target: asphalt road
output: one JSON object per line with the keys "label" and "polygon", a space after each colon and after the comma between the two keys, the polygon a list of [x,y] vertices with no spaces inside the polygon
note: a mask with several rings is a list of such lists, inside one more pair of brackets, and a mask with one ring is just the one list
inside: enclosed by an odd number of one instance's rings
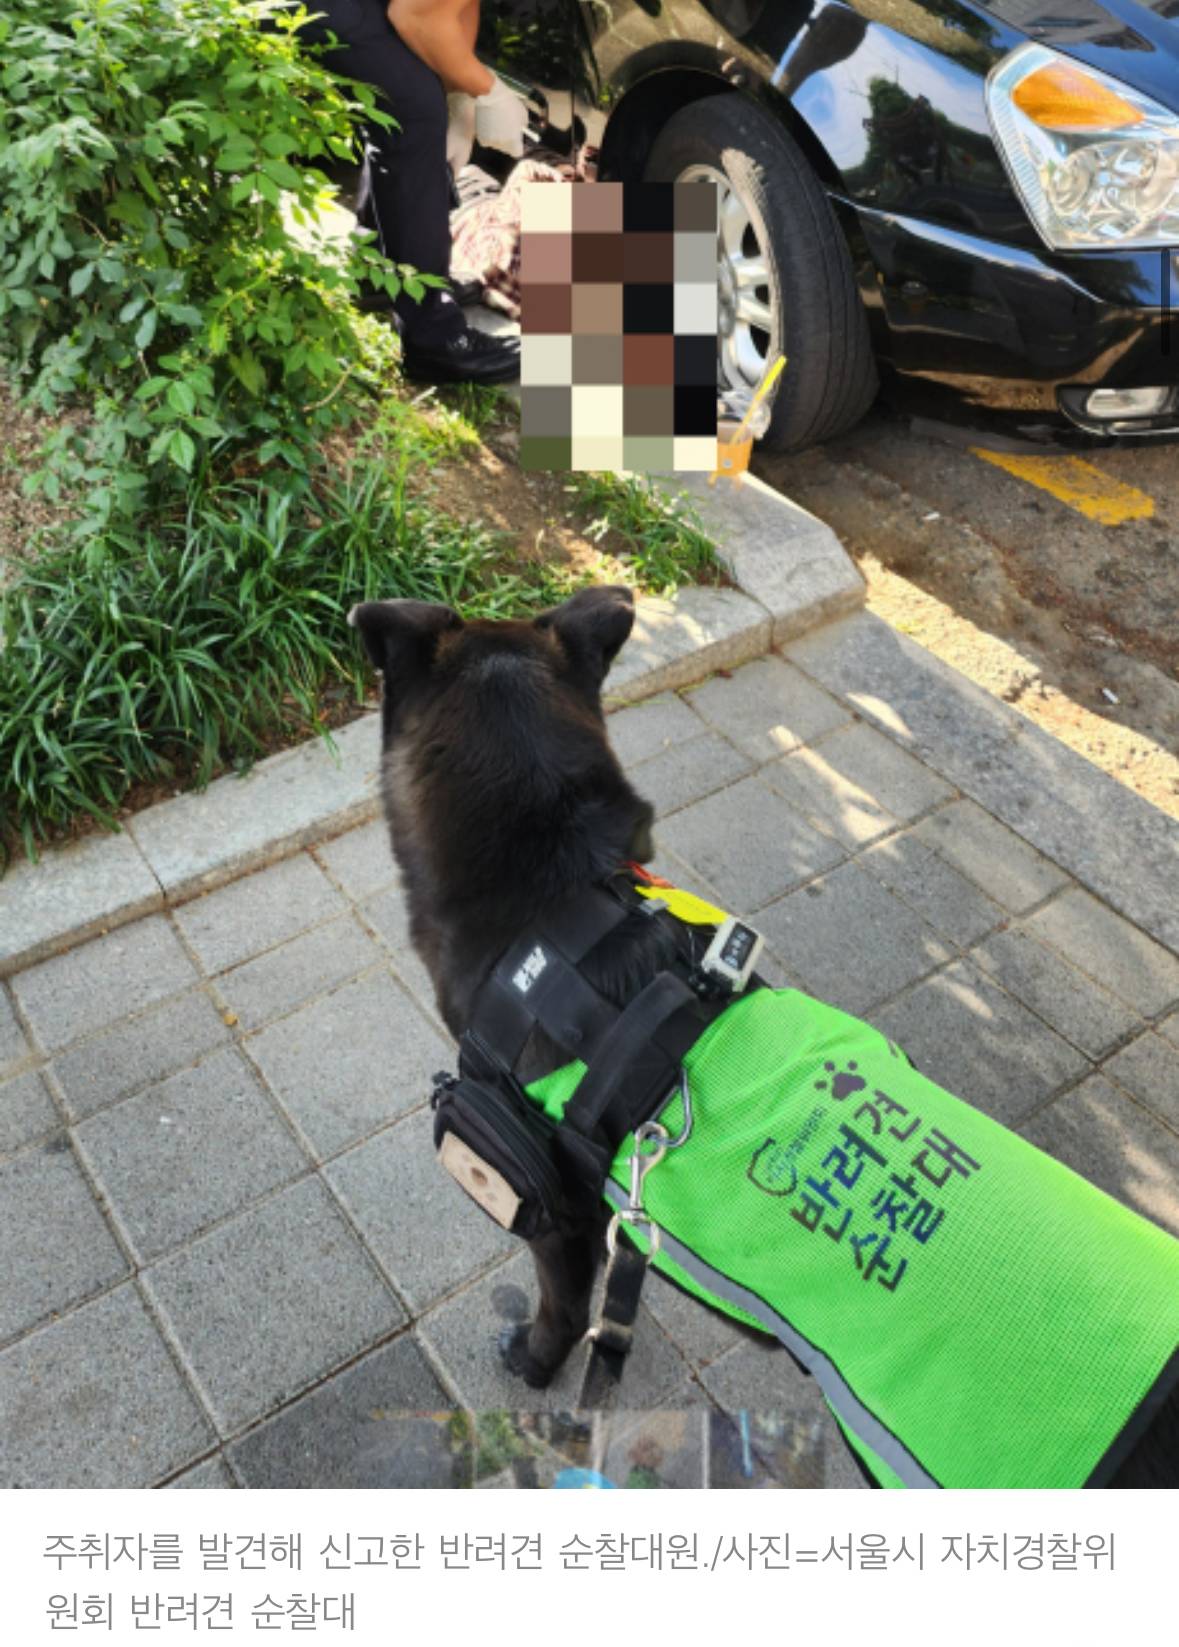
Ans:
{"label": "asphalt road", "polygon": [[923,423],[879,405],[851,435],[796,457],[757,454],[755,471],[834,527],[868,579],[870,607],[1176,817],[1179,809],[1179,444],[1098,448],[1081,453],[1017,443]]}

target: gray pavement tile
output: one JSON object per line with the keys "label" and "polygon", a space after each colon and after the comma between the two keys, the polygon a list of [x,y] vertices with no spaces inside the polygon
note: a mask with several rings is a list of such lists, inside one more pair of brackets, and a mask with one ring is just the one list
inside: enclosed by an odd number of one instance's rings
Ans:
{"label": "gray pavement tile", "polygon": [[346,902],[316,863],[304,852],[243,877],[215,891],[197,897],[173,910],[175,922],[206,972],[211,975],[244,961],[343,911]]}
{"label": "gray pavement tile", "polygon": [[246,1030],[257,1028],[381,960],[380,950],[350,915],[304,934],[220,976],[216,985]]}
{"label": "gray pavement tile", "polygon": [[848,711],[789,664],[772,655],[742,666],[728,677],[715,676],[687,692],[686,701],[707,722],[756,763],[773,760],[848,721]]}
{"label": "gray pavement tile", "polygon": [[838,844],[813,830],[788,804],[756,778],[749,778],[697,803],[661,824],[658,839],[707,879],[730,911],[747,913],[839,861],[844,854]]}
{"label": "gray pavement tile", "polygon": [[161,887],[128,833],[92,835],[42,853],[37,863],[18,856],[0,880],[0,974],[6,974],[60,948],[62,943],[80,932],[88,937],[117,922],[129,920],[162,906]]}
{"label": "gray pavement tile", "polygon": [[848,864],[755,914],[754,924],[808,992],[848,1011],[862,1013],[946,961],[951,952],[928,924],[856,864]]}
{"label": "gray pavement tile", "polygon": [[1075,887],[1059,895],[1027,921],[1028,929],[1145,1016],[1157,1014],[1179,999],[1179,959],[1121,916],[1117,915],[1084,890]]}
{"label": "gray pavement tile", "polygon": [[35,1139],[56,1129],[61,1123],[59,1114],[40,1075],[31,1071],[0,1082],[0,1159]]}
{"label": "gray pavement tile", "polygon": [[[536,1285],[530,1253],[525,1252],[419,1319],[418,1330],[460,1395],[464,1406],[477,1410],[555,1411],[569,1408],[578,1398],[588,1352],[586,1345],[576,1347],[547,1390],[533,1390],[503,1367],[497,1348],[501,1330],[530,1316],[536,1300]],[[618,1408],[652,1408],[688,1377],[689,1367],[660,1329],[648,1310],[640,1306],[632,1349],[618,1399]]]}
{"label": "gray pavement tile", "polygon": [[32,1147],[0,1164],[0,1324],[0,1341],[28,1330],[52,1314],[58,1314],[120,1279],[127,1271],[127,1262],[107,1227],[63,1133],[38,1147]]}
{"label": "gray pavement tile", "polygon": [[404,1312],[383,1283],[319,1181],[308,1180],[289,1188],[143,1271],[141,1279],[166,1322],[224,1434],[237,1430],[347,1361],[405,1320]]}
{"label": "gray pavement tile", "polygon": [[1020,925],[1007,930],[993,934],[974,950],[972,958],[998,979],[1005,989],[1044,1018],[1058,1032],[1092,1058],[1098,1058],[1142,1023],[1131,1009],[1033,937]]}
{"label": "gray pavement tile", "polygon": [[1159,1033],[1172,1042],[1175,1046],[1179,1047],[1179,1011],[1177,1011],[1158,1025]]}
{"label": "gray pavement tile", "polygon": [[414,996],[434,1018],[438,1018],[434,987],[428,972],[413,948],[409,938],[408,909],[404,893],[399,887],[394,886],[368,898],[359,907],[360,914],[376,931],[386,947],[394,971]]}
{"label": "gray pavement tile", "polygon": [[657,816],[663,818],[696,800],[724,787],[751,770],[749,760],[716,734],[704,731],[701,736],[675,746],[628,769],[628,776],[638,793],[653,805]]}
{"label": "gray pavement tile", "polygon": [[[327,1165],[324,1174],[380,1264],[386,1269],[415,1314],[497,1259],[518,1252],[519,1243],[477,1207],[439,1165],[433,1142],[433,1116],[426,1111],[409,1117]],[[445,1240],[439,1240],[440,1219],[445,1226]]]}
{"label": "gray pavement tile", "polygon": [[706,729],[686,701],[672,693],[664,693],[636,705],[610,714],[607,719],[607,729],[612,747],[623,766],[629,768],[701,735]]}
{"label": "gray pavement tile", "polygon": [[812,827],[833,836],[851,851],[898,827],[900,821],[855,781],[845,778],[826,762],[824,743],[812,748],[805,748],[765,769],[761,777]]}
{"label": "gray pavement tile", "polygon": [[95,1115],[75,1128],[78,1147],[140,1262],[144,1264],[306,1170],[307,1161],[237,1048],[224,1048],[197,1066]]}
{"label": "gray pavement tile", "polygon": [[1179,1132],[1179,1049],[1158,1035],[1148,1033],[1140,1036],[1106,1062],[1103,1072],[1114,1078],[1145,1106]]}
{"label": "gray pavement tile", "polygon": [[196,978],[195,969],[165,917],[153,915],[50,959],[15,976],[12,987],[38,1041],[48,1052],[186,987]]}
{"label": "gray pavement tile", "polygon": [[249,1488],[442,1488],[470,1486],[473,1454],[464,1427],[451,1424],[451,1402],[413,1338],[406,1334],[342,1371],[258,1427],[229,1449],[235,1467]]}
{"label": "gray pavement tile", "polygon": [[207,1450],[214,1436],[172,1361],[135,1288],[127,1284],[15,1344],[0,1356],[0,1486],[11,1488],[145,1488]]}
{"label": "gray pavement tile", "polygon": [[949,786],[883,735],[861,722],[839,729],[814,746],[798,750],[766,768],[765,779],[815,825],[830,832],[850,846],[858,846],[903,822],[909,821],[953,794]]}
{"label": "gray pavement tile", "polygon": [[453,1050],[384,969],[344,985],[250,1039],[248,1048],[288,1112],[292,1115],[320,1159],[333,1155],[388,1121],[425,1103],[431,1095],[433,1074],[453,1061]]}
{"label": "gray pavement tile", "polygon": [[190,1064],[229,1039],[230,1033],[215,1005],[202,988],[196,988],[128,1018],[57,1055],[51,1066],[63,1093],[66,1109],[72,1119],[82,1119],[153,1081],[157,1081]]}
{"label": "gray pavement tile", "polygon": [[1014,914],[1023,913],[1069,883],[1068,875],[973,801],[962,799],[947,805],[915,826],[913,833]]}
{"label": "gray pavement tile", "polygon": [[0,1077],[30,1055],[30,1048],[18,1021],[4,984],[0,981]]}
{"label": "gray pavement tile", "polygon": [[808,635],[789,649],[789,657],[825,686],[853,703],[867,719],[882,725],[929,765],[1118,910],[1179,953],[1179,901],[1159,890],[1174,887],[1179,853],[1179,823],[1069,747],[873,615],[867,614]]}
{"label": "gray pavement tile", "polygon": [[861,854],[857,860],[952,943],[965,948],[1008,919],[1005,911],[908,830],[879,842]]}
{"label": "gray pavement tile", "polygon": [[237,1485],[222,1457],[218,1454],[189,1470],[167,1483],[167,1488],[171,1490],[186,1489],[234,1489]]}
{"label": "gray pavement tile", "polygon": [[806,1421],[824,1415],[826,1407],[816,1381],[802,1371],[792,1357],[774,1337],[767,1334],[759,1337],[748,1335],[724,1355],[700,1372],[700,1381],[714,1400],[728,1412],[748,1411],[792,1415]]}
{"label": "gray pavement tile", "polygon": [[1027,1139],[1117,1199],[1179,1236],[1179,1139],[1150,1114],[1097,1073],[1040,1111],[1020,1131]]}
{"label": "gray pavement tile", "polygon": [[722,1312],[711,1308],[651,1269],[644,1285],[643,1300],[666,1334],[694,1368],[699,1368],[715,1360],[742,1340],[744,1335],[736,1323]]}
{"label": "gray pavement tile", "polygon": [[1014,1126],[1054,1091],[1091,1068],[1086,1059],[968,961],[959,961],[913,988],[871,1016],[873,1023],[910,1056],[919,1070],[931,1080],[1006,1125]]}
{"label": "gray pavement tile", "polygon": [[316,845],[313,856],[350,899],[358,900],[398,880],[399,871],[392,855],[389,830],[384,818],[379,818]]}

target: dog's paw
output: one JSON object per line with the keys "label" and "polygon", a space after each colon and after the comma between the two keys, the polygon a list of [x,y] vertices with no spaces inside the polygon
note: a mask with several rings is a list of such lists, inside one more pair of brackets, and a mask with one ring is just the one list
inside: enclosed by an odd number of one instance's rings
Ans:
{"label": "dog's paw", "polygon": [[506,1325],[499,1334],[498,1344],[501,1360],[509,1372],[522,1378],[530,1387],[539,1389],[547,1386],[553,1377],[553,1370],[543,1367],[530,1353],[528,1347],[530,1324],[525,1322]]}

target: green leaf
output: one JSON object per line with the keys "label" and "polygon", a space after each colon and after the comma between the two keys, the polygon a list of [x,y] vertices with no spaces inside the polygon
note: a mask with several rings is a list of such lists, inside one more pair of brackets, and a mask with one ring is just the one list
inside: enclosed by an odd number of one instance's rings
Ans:
{"label": "green leaf", "polygon": [[90,285],[95,273],[95,264],[90,261],[76,268],[71,275],[68,288],[71,296],[81,296]]}
{"label": "green leaf", "polygon": [[235,375],[248,392],[256,396],[261,395],[266,385],[266,374],[253,351],[245,348],[240,354],[231,354],[229,358],[231,367]]}
{"label": "green leaf", "polygon": [[195,411],[196,397],[191,387],[185,381],[173,380],[169,385],[166,396],[167,404],[177,415],[186,416]]}
{"label": "green leaf", "polygon": [[160,460],[168,449],[170,442],[175,431],[168,427],[157,434],[149,449],[147,461],[152,464]]}
{"label": "green leaf", "polygon": [[195,443],[190,435],[182,430],[176,430],[172,435],[168,445],[168,455],[171,461],[187,473],[190,473],[195,460],[196,450]]}
{"label": "green leaf", "polygon": [[144,314],[136,331],[134,340],[136,348],[141,351],[149,346],[155,335],[158,322],[158,311],[154,309],[148,309]]}
{"label": "green leaf", "polygon": [[262,172],[279,187],[286,189],[299,189],[302,184],[302,178],[299,172],[283,159],[268,159],[262,163]]}

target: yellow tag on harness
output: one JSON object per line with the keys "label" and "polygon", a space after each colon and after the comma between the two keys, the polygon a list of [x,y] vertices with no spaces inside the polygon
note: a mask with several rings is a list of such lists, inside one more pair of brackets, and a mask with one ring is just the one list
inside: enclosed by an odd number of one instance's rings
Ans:
{"label": "yellow tag on harness", "polygon": [[726,913],[690,892],[670,886],[637,884],[635,889],[640,895],[663,902],[672,916],[686,924],[719,926],[729,918]]}

